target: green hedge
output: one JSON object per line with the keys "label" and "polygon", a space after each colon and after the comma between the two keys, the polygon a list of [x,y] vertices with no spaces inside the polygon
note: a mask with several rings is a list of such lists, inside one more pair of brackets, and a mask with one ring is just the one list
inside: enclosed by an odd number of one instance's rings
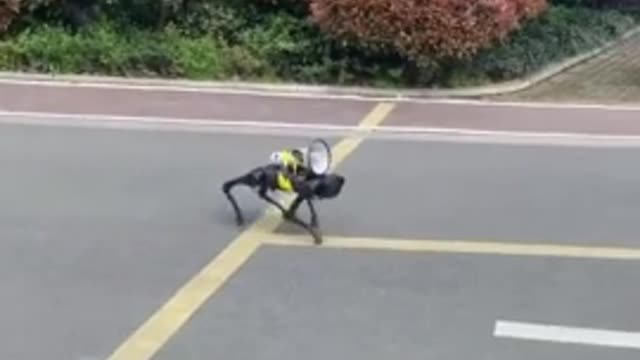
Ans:
{"label": "green hedge", "polygon": [[102,20],[79,32],[72,33],[59,26],[51,25],[30,26],[7,40],[0,42],[0,70],[14,70],[32,72],[80,73],[124,76],[138,76],[221,80],[232,79],[385,86],[459,86],[512,79],[532,72],[545,65],[596,47],[618,36],[636,24],[632,17],[617,12],[555,6],[543,16],[529,23],[504,43],[484,51],[467,63],[441,63],[422,69],[395,54],[365,50],[358,45],[333,42],[293,11],[258,12],[234,7],[221,7],[220,2],[215,5],[198,5],[204,7],[160,30],[128,26],[122,21]]}
{"label": "green hedge", "polygon": [[575,7],[586,7],[602,9],[617,9],[621,10],[628,9],[637,8],[639,4],[638,4],[637,0],[550,0],[549,2],[554,5],[566,6]]}
{"label": "green hedge", "polygon": [[30,29],[21,33],[16,38],[0,44],[0,67],[8,70],[12,69],[31,72],[75,73],[94,73],[123,76],[157,76],[170,77],[181,76],[191,78],[225,77],[225,70],[220,46],[215,40],[206,38],[192,39],[183,38],[171,32],[158,34],[146,32],[131,31],[124,35],[116,32],[114,26],[98,24],[84,32],[72,35],[57,27],[43,26]]}
{"label": "green hedge", "polygon": [[481,53],[468,63],[458,65],[453,75],[449,80],[451,86],[510,80],[527,75],[539,70],[547,65],[599,47],[617,38],[638,25],[633,17],[614,11],[597,11],[579,7],[575,8],[557,6],[550,9],[546,15],[534,20],[511,37],[506,43]]}

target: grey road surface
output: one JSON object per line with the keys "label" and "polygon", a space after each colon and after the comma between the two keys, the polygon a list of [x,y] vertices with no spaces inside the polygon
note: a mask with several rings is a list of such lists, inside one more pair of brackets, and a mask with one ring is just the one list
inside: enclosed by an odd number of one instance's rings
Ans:
{"label": "grey road surface", "polygon": [[[280,147],[305,143],[304,139],[263,136],[206,135],[33,127],[0,126],[0,165],[3,170],[0,179],[0,282],[3,286],[0,301],[0,358],[15,360],[66,360],[103,359],[178,288],[220,251],[239,231],[233,223],[230,208],[220,194],[220,184],[228,177],[239,174],[253,164],[261,164],[271,151]],[[253,220],[264,206],[248,191],[238,190],[238,196],[245,206],[248,220]]]}
{"label": "grey road surface", "polygon": [[[263,162],[273,149],[307,143],[300,137],[83,129],[2,125],[0,129],[0,231],[0,280],[4,286],[0,300],[0,359],[102,360],[240,232],[219,189],[222,180]],[[640,269],[638,263],[510,257],[383,253],[374,251],[266,248],[259,251],[158,354],[158,359],[294,359],[363,358],[519,360],[540,359],[638,359],[638,352],[580,346],[540,344],[492,338],[493,322],[500,319],[640,331],[639,293],[634,281]],[[369,140],[339,167],[348,180],[343,197],[318,205],[322,229],[329,235],[561,244],[637,246],[640,172],[633,166],[640,149],[571,148]],[[0,110],[82,113],[295,122],[303,118],[309,123],[354,124],[371,109],[373,103],[279,99],[182,93],[33,88],[4,85],[0,87]],[[637,133],[637,111],[532,111],[507,107],[484,108],[462,105],[402,105],[396,108],[386,124],[400,126],[446,126],[501,130],[537,130],[536,120],[557,124],[552,130],[596,133]],[[250,221],[264,208],[250,192],[238,191]],[[284,225],[282,232],[295,231]]]}
{"label": "grey road surface", "polygon": [[[634,164],[640,155],[639,148],[600,148],[470,144],[377,140],[368,140],[338,168],[347,176],[348,189],[339,200],[319,205],[324,232],[329,235],[364,236],[420,239],[481,240],[514,242],[607,245],[639,245],[640,224],[637,215],[640,210],[640,171]],[[296,228],[283,224],[280,231],[300,233]]]}
{"label": "grey road surface", "polygon": [[227,285],[225,291],[212,300],[158,355],[158,360],[220,358],[232,360],[250,359],[263,360],[297,359],[444,360],[631,360],[639,358],[636,350],[499,339],[493,337],[494,321],[502,319],[637,331],[640,315],[635,309],[640,299],[640,292],[635,285],[640,264],[486,256],[408,254],[330,250],[265,248]]}

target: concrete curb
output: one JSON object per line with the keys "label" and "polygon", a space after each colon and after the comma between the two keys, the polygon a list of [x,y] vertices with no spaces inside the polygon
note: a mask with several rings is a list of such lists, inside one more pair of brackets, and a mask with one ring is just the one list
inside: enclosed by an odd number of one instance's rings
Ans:
{"label": "concrete curb", "polygon": [[569,69],[602,53],[640,33],[640,25],[630,30],[616,39],[609,42],[598,48],[551,65],[525,78],[486,86],[472,87],[457,89],[379,89],[363,87],[351,87],[310,85],[290,83],[259,83],[228,81],[208,81],[174,80],[147,78],[127,78],[85,75],[66,75],[38,74],[11,72],[0,72],[0,83],[49,83],[58,84],[65,83],[69,85],[80,84],[89,86],[94,85],[132,87],[148,87],[171,90],[207,91],[208,90],[269,93],[278,94],[302,94],[322,96],[399,99],[440,98],[467,98],[502,95],[521,91]]}

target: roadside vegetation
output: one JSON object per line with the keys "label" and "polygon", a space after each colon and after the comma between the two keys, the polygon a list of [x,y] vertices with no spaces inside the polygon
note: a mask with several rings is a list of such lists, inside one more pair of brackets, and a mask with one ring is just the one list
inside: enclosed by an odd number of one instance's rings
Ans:
{"label": "roadside vegetation", "polygon": [[546,65],[597,47],[616,38],[638,25],[638,18],[633,11],[617,9],[621,0],[472,0],[96,0],[0,0],[0,71],[67,73],[219,80],[238,80],[324,84],[419,87],[455,87],[509,80],[529,74]]}

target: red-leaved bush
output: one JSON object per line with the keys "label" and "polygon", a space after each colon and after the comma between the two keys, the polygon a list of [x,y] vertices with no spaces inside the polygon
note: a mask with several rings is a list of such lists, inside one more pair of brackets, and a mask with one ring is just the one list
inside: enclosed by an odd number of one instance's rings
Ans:
{"label": "red-leaved bush", "polygon": [[537,16],[548,7],[546,0],[310,0],[310,8],[314,20],[322,30],[339,39],[353,39],[376,46],[389,46],[404,55],[414,60],[425,58],[433,59],[452,58],[460,59],[469,56],[499,40],[503,39],[524,21]]}
{"label": "red-leaved bush", "polygon": [[5,31],[6,31],[9,26],[17,15],[19,11],[20,5],[20,0],[0,0],[0,34]]}

